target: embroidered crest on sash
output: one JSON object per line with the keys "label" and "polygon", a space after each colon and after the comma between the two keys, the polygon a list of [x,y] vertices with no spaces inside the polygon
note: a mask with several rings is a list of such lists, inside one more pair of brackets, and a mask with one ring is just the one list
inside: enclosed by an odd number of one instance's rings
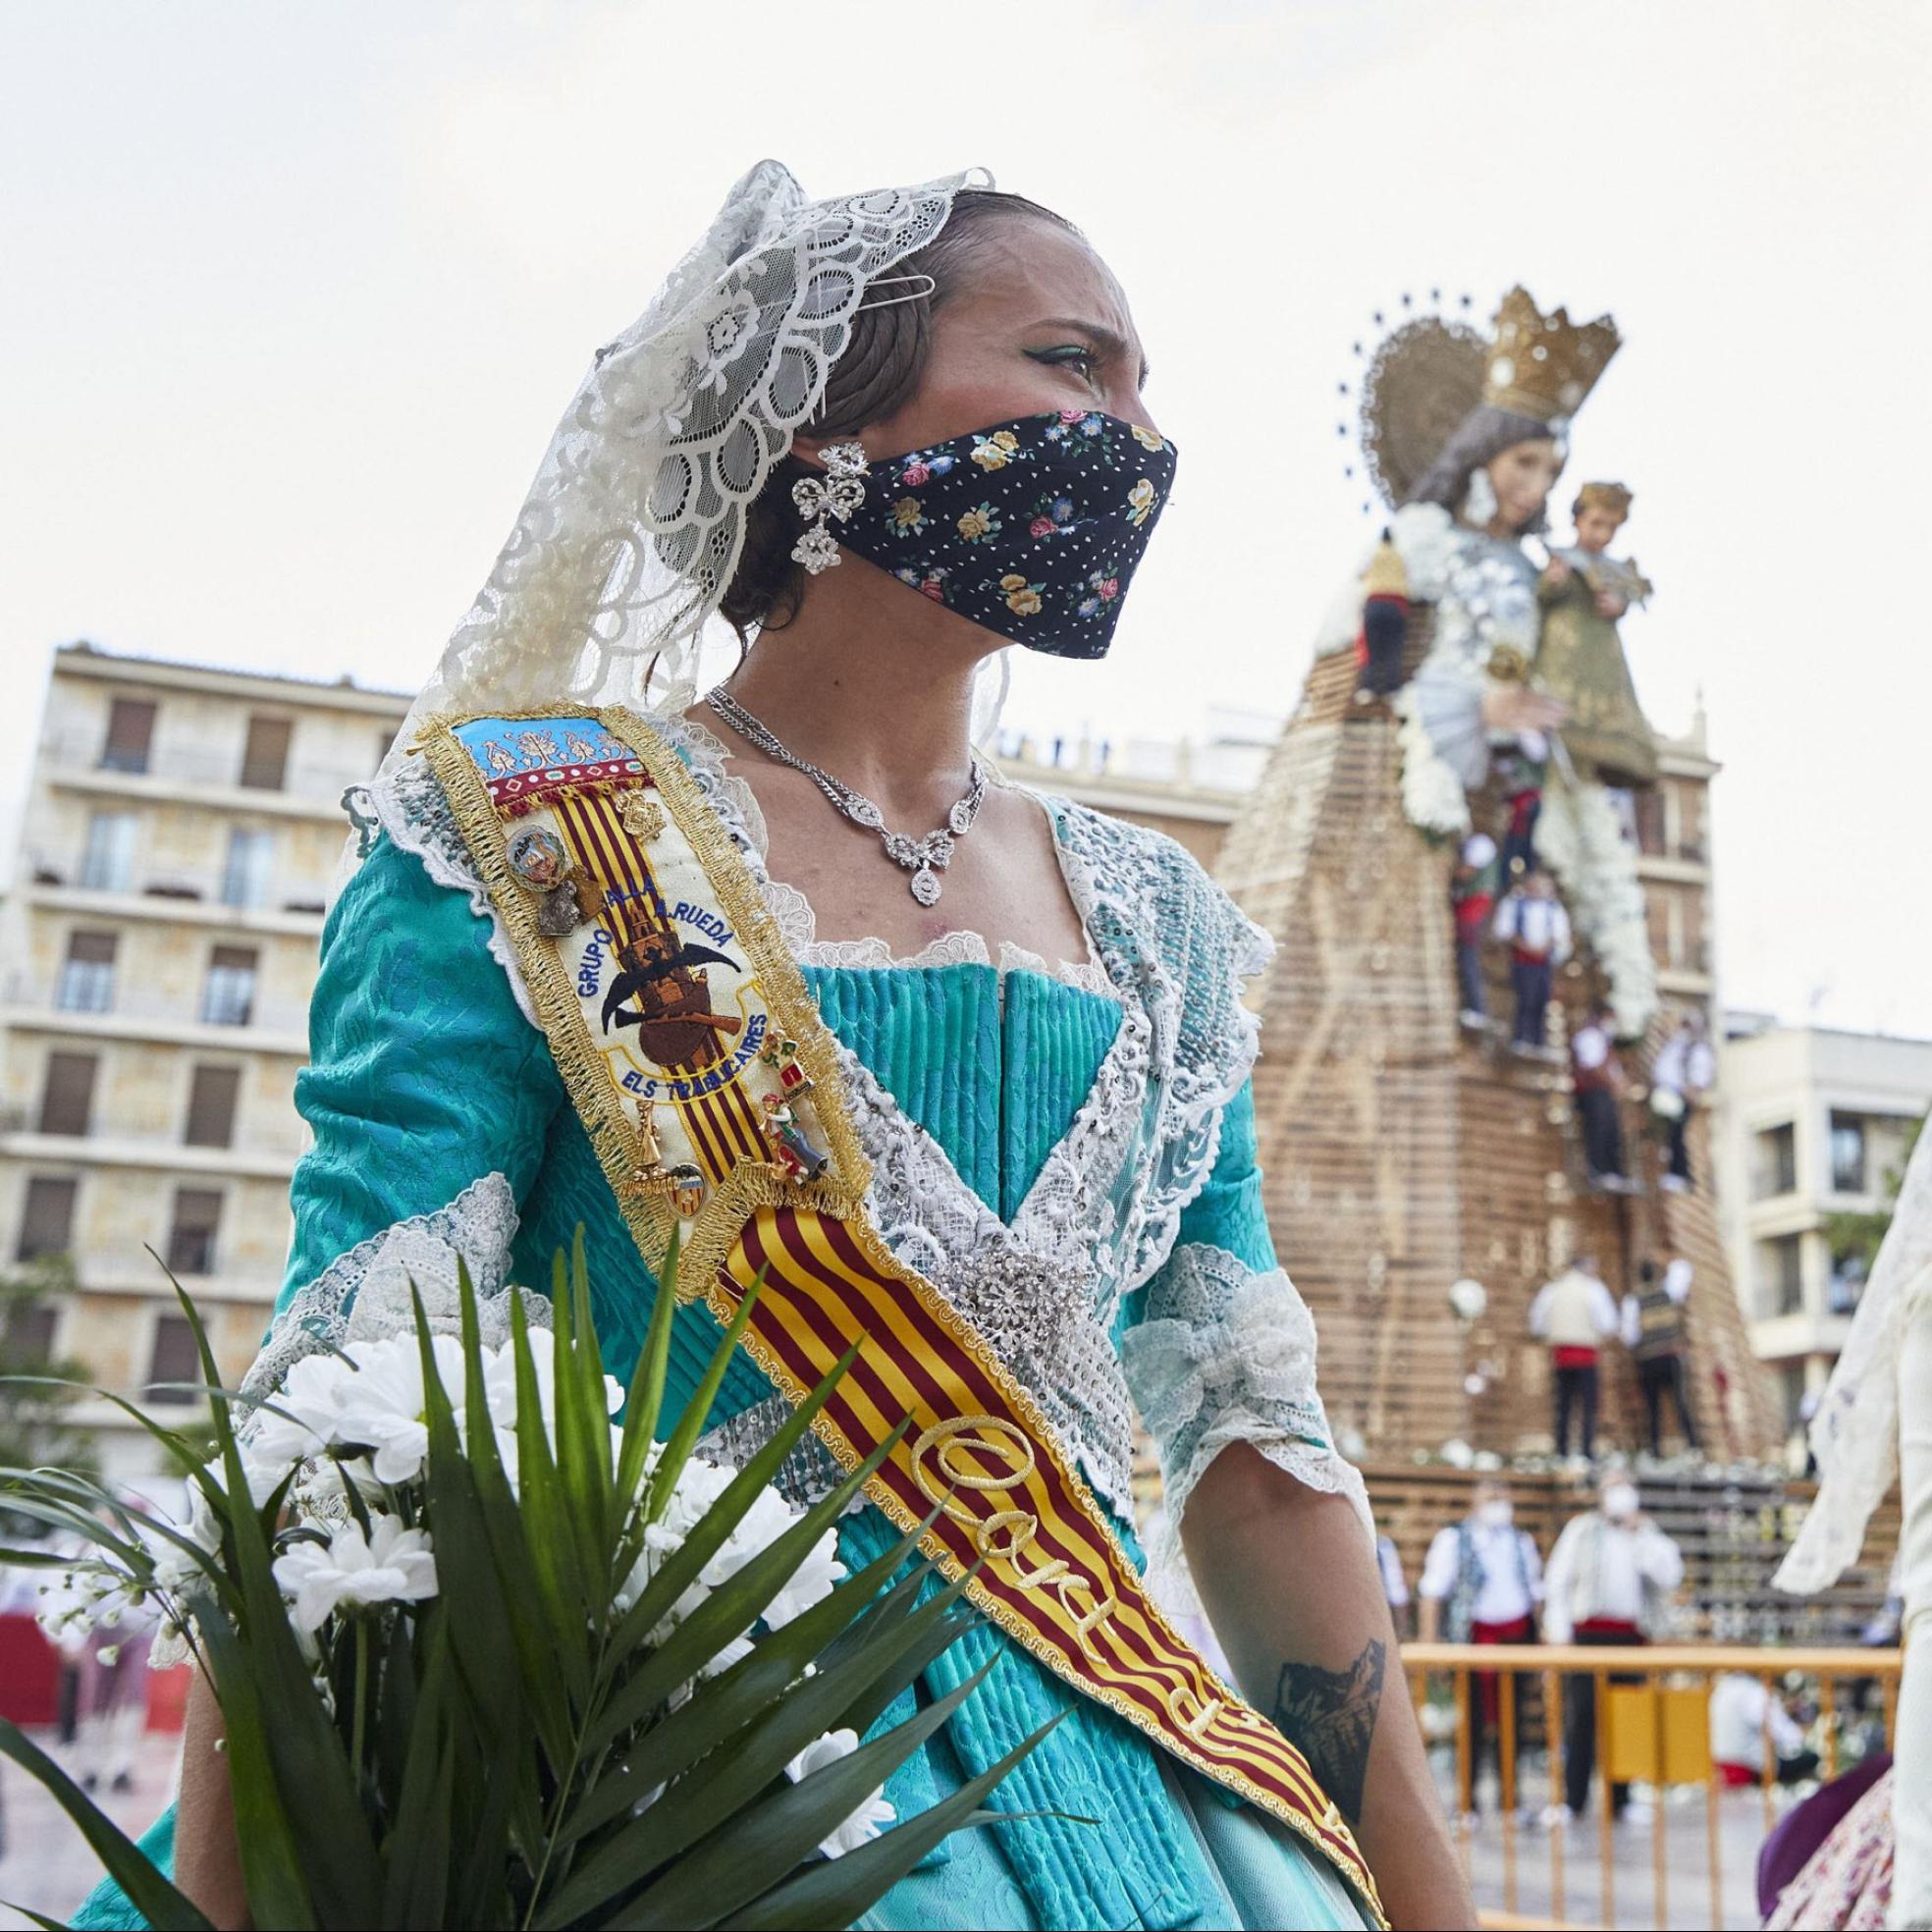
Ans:
{"label": "embroidered crest on sash", "polygon": [[[547,942],[554,969],[525,983],[559,1050],[559,1063],[626,1217],[654,1264],[663,1257],[673,1221],[683,1226],[684,1279],[699,1284],[723,1260],[730,1237],[753,1208],[800,1200],[843,1213],[857,1212],[868,1173],[841,1108],[817,1106],[821,1085],[836,1086],[835,1061],[801,982],[771,935],[763,902],[713,884],[720,871],[691,842],[724,834],[703,814],[667,812],[659,785],[690,782],[668,751],[652,771],[608,716],[469,717],[429,727],[420,746],[451,799],[495,902],[522,945]],[[766,940],[753,948],[748,924]]]}

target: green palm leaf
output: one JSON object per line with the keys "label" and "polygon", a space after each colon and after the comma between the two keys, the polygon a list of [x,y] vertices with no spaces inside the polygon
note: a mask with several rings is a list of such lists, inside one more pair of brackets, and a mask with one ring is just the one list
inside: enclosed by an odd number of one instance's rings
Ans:
{"label": "green palm leaf", "polygon": [[1064,1719],[1060,1712],[992,1766],[942,1801],[839,1858],[805,1864],[796,1874],[734,1912],[727,1907],[719,1917],[735,1932],[780,1932],[784,1928],[850,1925],[953,1830],[994,1822],[1001,1814],[980,1810],[980,1801]]}
{"label": "green palm leaf", "polygon": [[61,1768],[9,1721],[0,1720],[0,1753],[18,1764],[47,1790],[80,1831],[92,1851],[155,1932],[210,1932],[209,1921],[172,1885],[162,1877],[139,1848],[113,1824]]}
{"label": "green palm leaf", "polygon": [[939,1730],[996,1663],[995,1657],[967,1681],[903,1725],[729,1818],[608,1923],[614,1929],[678,1926],[704,1927],[760,1895],[804,1861],[911,1753]]}

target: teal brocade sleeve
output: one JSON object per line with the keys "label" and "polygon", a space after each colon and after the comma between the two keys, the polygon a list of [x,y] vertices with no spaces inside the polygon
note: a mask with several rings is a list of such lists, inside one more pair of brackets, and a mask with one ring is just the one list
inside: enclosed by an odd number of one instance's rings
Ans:
{"label": "teal brocade sleeve", "polygon": [[[520,1201],[543,1160],[552,1118],[564,1097],[544,1040],[518,1008],[504,968],[488,949],[491,930],[462,894],[431,882],[420,861],[383,839],[349,881],[325,925],[310,1016],[310,1064],[296,1077],[296,1104],[315,1137],[292,1181],[294,1237],[277,1313],[344,1255],[398,1222],[441,1210],[481,1175],[501,1171]],[[104,1879],[70,1922],[87,1932],[120,1932],[146,1924],[119,1887]],[[139,1842],[158,1869],[172,1873],[176,1810],[171,1804]]]}
{"label": "teal brocade sleeve", "polygon": [[[1255,1273],[1268,1273],[1278,1265],[1262,1203],[1252,1082],[1245,1082],[1223,1111],[1214,1163],[1202,1190],[1181,1212],[1173,1253],[1189,1245],[1203,1245],[1227,1252]],[[1125,1298],[1114,1330],[1117,1342],[1156,1312],[1163,1284],[1174,1266],[1172,1254],[1147,1284]]]}
{"label": "teal brocade sleeve", "polygon": [[1174,1248],[1144,1289],[1130,1300],[1119,1335],[1122,1365],[1131,1392],[1160,1455],[1168,1526],[1155,1539],[1155,1561],[1168,1565],[1177,1556],[1174,1533],[1188,1501],[1214,1457],[1230,1443],[1243,1442],[1310,1487],[1347,1496],[1367,1526],[1369,1512],[1360,1475],[1339,1452],[1316,1386],[1316,1334],[1308,1309],[1276,1258],[1263,1209],[1252,1088],[1246,1085],[1225,1111],[1215,1163],[1203,1190],[1183,1212]]}
{"label": "teal brocade sleeve", "polygon": [[1258,1160],[1257,1125],[1252,1082],[1245,1082],[1224,1111],[1215,1162],[1204,1189],[1181,1214],[1176,1245],[1205,1244],[1229,1252],[1256,1272],[1268,1272],[1278,1265],[1262,1203],[1261,1175]]}
{"label": "teal brocade sleeve", "polygon": [[346,1252],[397,1222],[440,1210],[482,1175],[500,1171],[521,1203],[543,1159],[552,1119],[565,1099],[545,1040],[518,1007],[505,967],[489,950],[491,928],[461,893],[432,882],[419,860],[384,839],[377,844],[342,893],[325,927],[310,1018],[310,1062],[295,1082],[295,1102],[315,1137],[292,1181],[294,1236],[278,1310]]}

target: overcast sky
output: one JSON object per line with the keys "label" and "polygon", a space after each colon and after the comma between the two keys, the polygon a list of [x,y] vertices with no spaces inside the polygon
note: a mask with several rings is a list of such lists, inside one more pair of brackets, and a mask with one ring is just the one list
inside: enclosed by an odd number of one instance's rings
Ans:
{"label": "overcast sky", "polygon": [[1572,473],[1623,477],[1638,494],[1628,537],[1658,596],[1624,631],[1652,720],[1682,729],[1703,690],[1715,755],[1720,961],[1727,1000],[1844,1025],[1932,1034],[1932,938],[1923,816],[1932,674],[1923,629],[1928,401],[1923,199],[1932,10],[1905,0],[1504,5],[1339,0],[979,1],[969,6],[743,0],[724,6],[339,0],[327,7],[11,1],[0,13],[0,638],[11,673],[0,717],[0,809],[9,849],[48,648],[60,641],[414,688],[484,575],[590,350],[632,317],[748,162],[775,153],[819,193],[920,179],[975,163],[1082,223],[1125,281],[1155,369],[1150,402],[1182,453],[1180,484],[1105,666],[1020,662],[1009,722],[1118,738],[1199,731],[1210,704],[1288,711],[1319,617],[1370,531],[1337,428],[1337,388],[1374,310],[1433,285],[1487,304],[1514,280],[1578,316],[1613,309],[1627,344],[1579,420]]}

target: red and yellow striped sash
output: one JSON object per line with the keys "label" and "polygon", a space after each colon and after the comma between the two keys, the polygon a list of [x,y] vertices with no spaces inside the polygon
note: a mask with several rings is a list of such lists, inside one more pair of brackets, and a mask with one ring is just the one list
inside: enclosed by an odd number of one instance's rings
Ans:
{"label": "red and yellow striped sash", "polygon": [[[908,1416],[911,1423],[868,1487],[868,1498],[904,1530],[942,1511],[924,1547],[952,1579],[979,1565],[966,1592],[979,1609],[1072,1689],[1107,1707],[1182,1761],[1278,1818],[1349,1879],[1380,1919],[1373,1882],[1344,1821],[1300,1753],[1270,1722],[1244,1702],[1168,1624],[1054,1430],[1027,1391],[935,1286],[897,1260],[863,1215],[867,1169],[850,1120],[832,1044],[741,857],[675,754],[636,716],[616,708],[599,714],[454,720],[434,725],[421,741],[506,928],[566,1085],[647,1262],[660,1264],[674,1222],[682,1227],[682,1275],[726,1321],[759,1274],[765,1275],[742,1344],[785,1397],[797,1403],[856,1344],[855,1362],[813,1426],[841,1467],[854,1468]],[[730,992],[733,1050],[667,1067],[608,1035],[616,950],[682,945],[691,932],[706,935],[714,1004]],[[510,848],[534,822],[552,830],[596,915],[564,938],[540,932],[531,886],[515,872]],[[805,1120],[823,1162],[810,1176],[785,1162],[774,1119]],[[703,1178],[680,1191],[639,1185],[638,1176],[666,1163]]]}

